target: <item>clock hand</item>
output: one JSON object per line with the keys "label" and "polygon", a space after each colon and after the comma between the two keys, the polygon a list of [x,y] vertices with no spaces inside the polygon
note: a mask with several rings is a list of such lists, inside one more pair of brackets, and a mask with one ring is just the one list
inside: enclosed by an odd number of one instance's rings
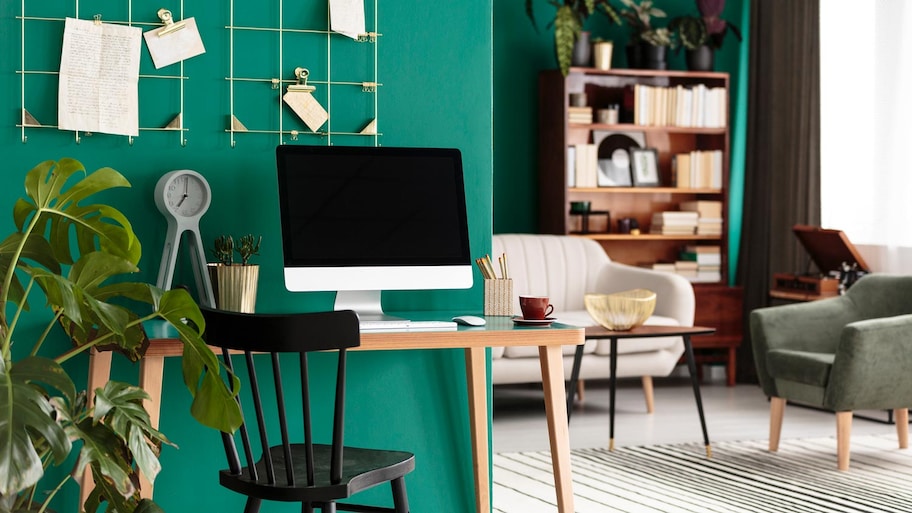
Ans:
{"label": "clock hand", "polygon": [[189,178],[185,178],[184,182],[185,184],[185,189],[181,199],[179,201],[176,206],[176,207],[180,207],[182,203],[186,200],[189,195],[188,193],[189,185]]}

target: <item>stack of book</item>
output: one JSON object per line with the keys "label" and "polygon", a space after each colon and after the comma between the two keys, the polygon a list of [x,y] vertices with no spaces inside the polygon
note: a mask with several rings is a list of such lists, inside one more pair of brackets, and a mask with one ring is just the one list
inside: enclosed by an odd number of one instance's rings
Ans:
{"label": "stack of book", "polygon": [[681,211],[690,211],[698,213],[698,219],[696,231],[697,235],[721,235],[723,223],[722,210],[722,201],[699,200],[682,202],[679,207]]}
{"label": "stack of book", "polygon": [[723,159],[722,150],[701,151],[695,150],[688,153],[674,155],[673,167],[675,176],[675,186],[681,188],[703,188],[722,189]]}
{"label": "stack of book", "polygon": [[593,112],[592,107],[571,107],[568,108],[568,122],[572,124],[591,124],[593,120]]}
{"label": "stack of book", "polygon": [[690,235],[694,234],[698,224],[699,215],[697,212],[679,211],[664,211],[653,213],[650,229],[650,233],[654,234],[671,235]]}
{"label": "stack of book", "polygon": [[676,269],[679,263],[682,267],[691,270],[692,274],[684,275],[690,280],[694,282],[714,282],[721,281],[721,248],[717,245],[687,245],[682,250],[676,263]]}

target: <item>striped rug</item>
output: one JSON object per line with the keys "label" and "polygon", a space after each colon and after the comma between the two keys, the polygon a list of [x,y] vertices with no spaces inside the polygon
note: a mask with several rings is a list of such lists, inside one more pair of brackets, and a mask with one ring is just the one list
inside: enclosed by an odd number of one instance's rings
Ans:
{"label": "striped rug", "polygon": [[[857,436],[852,438],[851,469],[847,472],[836,471],[835,438],[812,438],[781,441],[779,453],[768,453],[766,441],[713,443],[713,459],[706,459],[702,443],[617,448],[613,453],[603,449],[573,450],[571,455],[575,513],[648,512],[681,513],[811,513],[912,512],[912,450],[899,450],[895,436]],[[549,452],[496,453],[493,458],[494,472],[494,511],[498,513],[548,513],[557,512]]]}

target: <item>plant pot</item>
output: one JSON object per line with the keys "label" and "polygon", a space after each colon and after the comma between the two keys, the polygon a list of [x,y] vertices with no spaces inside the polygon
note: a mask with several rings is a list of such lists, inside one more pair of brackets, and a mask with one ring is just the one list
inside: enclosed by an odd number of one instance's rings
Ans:
{"label": "plant pot", "polygon": [[594,67],[601,70],[610,70],[612,61],[613,45],[612,41],[600,41],[593,44],[594,63]]}
{"label": "plant pot", "polygon": [[640,68],[645,69],[662,70],[667,69],[667,64],[666,60],[667,50],[667,46],[654,46],[648,43],[642,43],[639,45],[640,49]]}
{"label": "plant pot", "polygon": [[224,310],[245,313],[254,313],[257,293],[259,265],[233,265],[209,264],[208,266],[217,308]]}
{"label": "plant pot", "polygon": [[576,41],[575,40],[571,60],[571,64],[574,66],[589,66],[591,62],[591,53],[590,32],[586,31],[580,32]]}
{"label": "plant pot", "polygon": [[641,59],[640,44],[628,44],[625,48],[625,52],[627,60],[627,64],[628,68],[633,69],[640,69]]}
{"label": "plant pot", "polygon": [[686,51],[686,63],[689,70],[694,71],[712,71],[714,67],[714,50],[708,46],[704,45],[695,49]]}

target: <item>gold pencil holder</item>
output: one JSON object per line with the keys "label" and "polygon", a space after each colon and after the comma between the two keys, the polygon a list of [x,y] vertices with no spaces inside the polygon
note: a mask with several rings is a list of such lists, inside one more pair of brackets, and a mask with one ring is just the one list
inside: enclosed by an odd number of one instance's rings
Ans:
{"label": "gold pencil holder", "polygon": [[513,283],[512,279],[486,279],[484,282],[484,314],[488,316],[513,316]]}

